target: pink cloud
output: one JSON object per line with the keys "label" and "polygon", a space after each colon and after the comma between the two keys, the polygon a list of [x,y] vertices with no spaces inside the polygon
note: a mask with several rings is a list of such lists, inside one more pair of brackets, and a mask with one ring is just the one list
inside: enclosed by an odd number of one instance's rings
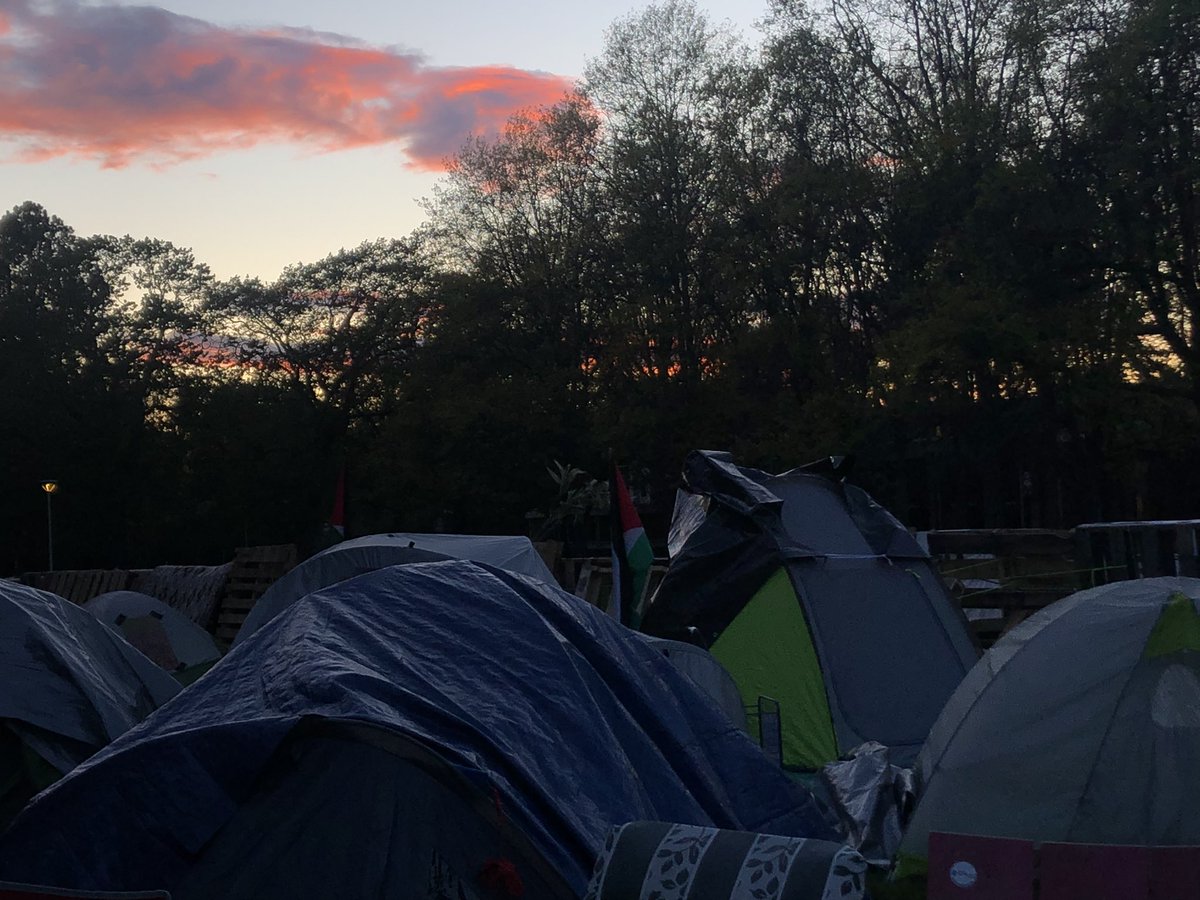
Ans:
{"label": "pink cloud", "polygon": [[0,137],[16,143],[21,158],[30,161],[69,155],[99,160],[105,167],[121,167],[136,161],[165,164],[265,142],[293,142],[328,151],[394,142],[403,146],[412,166],[437,170],[473,134],[498,132],[511,114],[520,108],[555,103],[571,85],[563,77],[502,66],[438,67],[426,65],[419,56],[371,46],[340,36],[295,29],[255,31],[224,28],[157,8],[141,6],[88,6],[74,0],[0,0]]}

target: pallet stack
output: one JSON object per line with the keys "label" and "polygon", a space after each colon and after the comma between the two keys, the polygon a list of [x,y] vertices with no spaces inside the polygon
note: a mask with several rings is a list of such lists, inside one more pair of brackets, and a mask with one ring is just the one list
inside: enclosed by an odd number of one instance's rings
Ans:
{"label": "pallet stack", "polygon": [[128,589],[133,578],[133,573],[125,570],[57,570],[59,571],[27,573],[22,580],[30,586],[55,594],[77,604],[81,604],[102,593]]}
{"label": "pallet stack", "polygon": [[236,552],[221,601],[215,633],[218,644],[227,647],[231,645],[239,629],[257,600],[276,580],[297,564],[297,549],[293,544],[239,548]]}

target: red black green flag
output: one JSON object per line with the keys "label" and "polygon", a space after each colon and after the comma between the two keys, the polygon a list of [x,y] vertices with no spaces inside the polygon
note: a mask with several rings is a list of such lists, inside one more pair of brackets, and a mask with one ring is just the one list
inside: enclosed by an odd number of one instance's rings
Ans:
{"label": "red black green flag", "polygon": [[647,579],[653,560],[653,552],[619,468],[614,464],[610,481],[611,533],[612,547],[613,591],[608,612],[624,624],[637,629],[640,622],[642,605]]}

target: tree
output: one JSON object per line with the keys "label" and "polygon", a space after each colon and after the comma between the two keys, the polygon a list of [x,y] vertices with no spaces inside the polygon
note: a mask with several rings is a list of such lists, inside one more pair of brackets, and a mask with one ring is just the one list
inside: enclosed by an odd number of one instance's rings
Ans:
{"label": "tree", "polygon": [[363,462],[350,475],[359,486],[371,484],[371,497],[356,494],[359,520],[373,530],[453,530],[489,532],[523,531],[523,515],[543,502],[545,490],[545,468],[556,454],[577,454],[594,440],[583,406],[572,395],[560,372],[538,359],[543,336],[513,324],[504,288],[491,279],[448,274],[437,288],[437,322],[400,388],[394,413],[370,432],[355,431]]}
{"label": "tree", "polygon": [[36,204],[28,202],[14,208],[0,220],[0,365],[5,366],[5,374],[14,378],[50,363],[67,378],[80,375],[87,366],[97,364],[102,358],[101,342],[106,329],[105,312],[111,295],[92,248],[61,221]]}
{"label": "tree", "polygon": [[0,383],[5,387],[0,396],[0,459],[4,460],[5,489],[0,496],[0,540],[6,548],[3,567],[38,569],[46,561],[41,529],[29,525],[44,520],[44,501],[37,484],[48,477],[59,480],[63,488],[56,507],[57,561],[79,565],[123,550],[127,489],[136,467],[130,464],[130,448],[141,425],[141,409],[114,387],[122,374],[104,350],[112,327],[106,312],[111,294],[93,245],[36,203],[23,203],[0,219]]}
{"label": "tree", "polygon": [[859,135],[859,101],[865,76],[847,61],[831,34],[825,33],[801,2],[774,3],[767,40],[757,72],[758,110],[742,118],[765,120],[757,151],[742,153],[746,173],[737,192],[739,217],[732,239],[740,244],[735,258],[753,278],[745,284],[758,319],[751,340],[760,347],[767,345],[778,369],[772,379],[776,389],[786,388],[801,402],[817,392],[861,393],[867,385],[877,332],[877,308],[885,278],[885,233],[891,173],[877,164],[876,150]]}
{"label": "tree", "polygon": [[733,322],[743,318],[737,299],[722,291],[720,257],[727,218],[720,202],[723,172],[712,126],[723,102],[714,82],[726,58],[740,52],[733,36],[712,27],[690,0],[669,0],[615,22],[607,32],[605,50],[587,68],[582,90],[604,113],[605,139],[601,161],[612,249],[610,283],[614,301],[602,341],[606,365],[614,367],[616,377],[650,378],[664,384],[677,383],[686,390],[696,384],[717,356]]}
{"label": "tree", "polygon": [[1093,187],[1103,206],[1098,237],[1108,265],[1110,289],[1115,300],[1130,303],[1139,311],[1145,342],[1142,353],[1132,355],[1128,363],[1139,378],[1186,392],[1200,405],[1200,161],[1196,133],[1200,107],[1200,12],[1194,4],[1175,0],[1131,1],[1105,44],[1092,50],[1085,64],[1088,73],[1080,91],[1080,141],[1088,154]]}
{"label": "tree", "polygon": [[588,99],[573,93],[554,106],[523,111],[513,116],[496,139],[475,138],[454,158],[444,181],[428,202],[430,247],[447,269],[472,273],[503,288],[507,325],[540,336],[535,353],[573,386],[582,390],[588,360],[594,353],[596,305],[603,302],[595,285],[606,277],[597,263],[603,234],[603,211],[599,205],[596,160],[600,138],[600,118]]}
{"label": "tree", "polygon": [[118,364],[125,378],[122,389],[141,398],[148,416],[156,418],[169,417],[182,379],[197,366],[204,365],[206,353],[204,307],[214,281],[207,266],[197,262],[192,251],[158,239],[104,236],[91,239],[112,295],[108,310],[109,330],[103,343],[108,354]]}
{"label": "tree", "polygon": [[268,285],[256,279],[237,279],[214,286],[206,308],[221,333],[212,336],[214,357],[237,366],[239,373],[289,386],[332,414],[332,435],[340,435],[353,420],[385,414],[391,386],[402,375],[429,322],[431,311],[425,268],[414,243],[398,240],[380,240],[331,255],[318,263],[289,267],[276,282]]}

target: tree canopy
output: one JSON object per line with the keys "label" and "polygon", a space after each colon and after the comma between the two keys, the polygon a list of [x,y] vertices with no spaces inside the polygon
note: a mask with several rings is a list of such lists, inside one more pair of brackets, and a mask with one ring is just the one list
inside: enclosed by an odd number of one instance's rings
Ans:
{"label": "tree canopy", "polygon": [[60,479],[58,560],[73,566],[218,561],[243,542],[319,541],[339,472],[346,475],[349,530],[523,531],[538,515],[578,538],[576,516],[555,515],[557,471],[601,475],[613,457],[627,467],[653,538],[662,541],[683,456],[692,448],[730,448],[747,464],[775,470],[834,453],[857,456],[856,478],[913,527],[1066,526],[1099,519],[1196,516],[1193,452],[1200,429],[1200,190],[1200,7],[1183,0],[836,0],[771,0],[756,44],[711,21],[692,0],[666,0],[614,22],[576,89],[551,106],[520,111],[500,134],[470,139],[426,203],[428,221],[415,235],[379,239],[282,272],[276,280],[218,279],[188,250],[154,238],[82,236],[32,201],[0,217],[0,429],[2,568],[13,572],[45,565],[43,478]]}

